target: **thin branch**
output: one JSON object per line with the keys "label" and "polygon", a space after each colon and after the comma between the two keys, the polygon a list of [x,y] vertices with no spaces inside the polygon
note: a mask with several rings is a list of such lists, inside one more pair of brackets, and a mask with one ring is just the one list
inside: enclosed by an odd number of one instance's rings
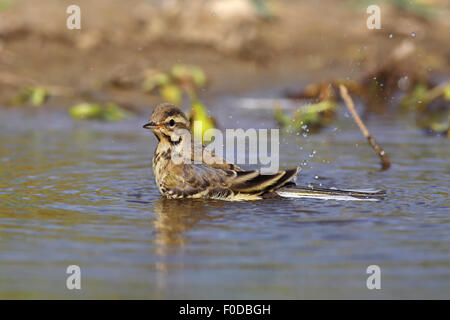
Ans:
{"label": "thin branch", "polygon": [[377,143],[374,137],[370,133],[356,112],[353,101],[351,97],[348,93],[347,89],[343,84],[339,85],[341,95],[348,109],[352,115],[356,123],[368,141],[371,146],[379,156],[381,160],[381,164],[382,166],[381,170],[385,170],[390,169],[391,163],[388,157],[385,152]]}

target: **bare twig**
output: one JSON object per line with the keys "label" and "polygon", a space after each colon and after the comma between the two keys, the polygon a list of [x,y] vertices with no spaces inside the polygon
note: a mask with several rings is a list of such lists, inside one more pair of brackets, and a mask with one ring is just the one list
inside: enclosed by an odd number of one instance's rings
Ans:
{"label": "bare twig", "polygon": [[372,147],[379,156],[381,160],[381,164],[382,166],[381,170],[385,170],[390,169],[391,163],[388,157],[385,152],[377,143],[374,138],[370,133],[358,115],[355,110],[353,101],[351,97],[348,93],[347,89],[342,83],[339,87],[340,89],[340,93],[348,109],[352,115],[356,123]]}

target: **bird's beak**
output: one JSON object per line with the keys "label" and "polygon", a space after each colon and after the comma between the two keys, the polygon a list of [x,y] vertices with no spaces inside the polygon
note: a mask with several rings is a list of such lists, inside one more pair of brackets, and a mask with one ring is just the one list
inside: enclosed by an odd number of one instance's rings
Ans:
{"label": "bird's beak", "polygon": [[155,123],[153,122],[149,122],[145,124],[144,123],[143,128],[148,129],[153,129],[158,127],[159,126]]}

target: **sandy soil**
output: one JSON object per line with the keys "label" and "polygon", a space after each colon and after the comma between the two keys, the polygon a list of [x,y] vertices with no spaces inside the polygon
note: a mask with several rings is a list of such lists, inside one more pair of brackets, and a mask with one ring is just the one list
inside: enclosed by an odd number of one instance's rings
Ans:
{"label": "sandy soil", "polygon": [[224,1],[206,1],[80,0],[76,2],[81,8],[81,30],[66,29],[67,7],[74,1],[48,0],[32,1],[16,0],[11,7],[0,12],[0,102],[8,98],[15,89],[27,84],[57,86],[74,89],[76,93],[68,100],[76,100],[81,91],[99,99],[111,99],[120,103],[149,104],[153,99],[141,93],[139,86],[132,86],[126,90],[118,90],[105,85],[112,79],[126,78],[136,82],[144,70],[151,68],[165,69],[177,62],[200,65],[211,79],[208,95],[223,92],[237,92],[255,87],[269,86],[280,81],[294,83],[301,77],[312,81],[336,76],[356,77],[385,60],[390,51],[404,39],[412,39],[426,57],[432,59],[436,72],[448,74],[450,57],[449,35],[450,23],[448,8],[435,12],[432,19],[425,19],[398,9],[384,2],[380,4],[382,15],[382,30],[369,30],[366,26],[366,5],[352,1],[267,1],[275,18],[262,19],[248,2],[238,0]]}

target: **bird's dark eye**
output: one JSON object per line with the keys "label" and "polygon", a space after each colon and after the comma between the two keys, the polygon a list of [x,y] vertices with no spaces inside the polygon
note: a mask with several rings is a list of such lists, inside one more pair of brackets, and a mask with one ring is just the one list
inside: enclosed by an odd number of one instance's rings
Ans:
{"label": "bird's dark eye", "polygon": [[175,123],[174,119],[171,119],[169,122],[169,126],[172,127],[176,124]]}

